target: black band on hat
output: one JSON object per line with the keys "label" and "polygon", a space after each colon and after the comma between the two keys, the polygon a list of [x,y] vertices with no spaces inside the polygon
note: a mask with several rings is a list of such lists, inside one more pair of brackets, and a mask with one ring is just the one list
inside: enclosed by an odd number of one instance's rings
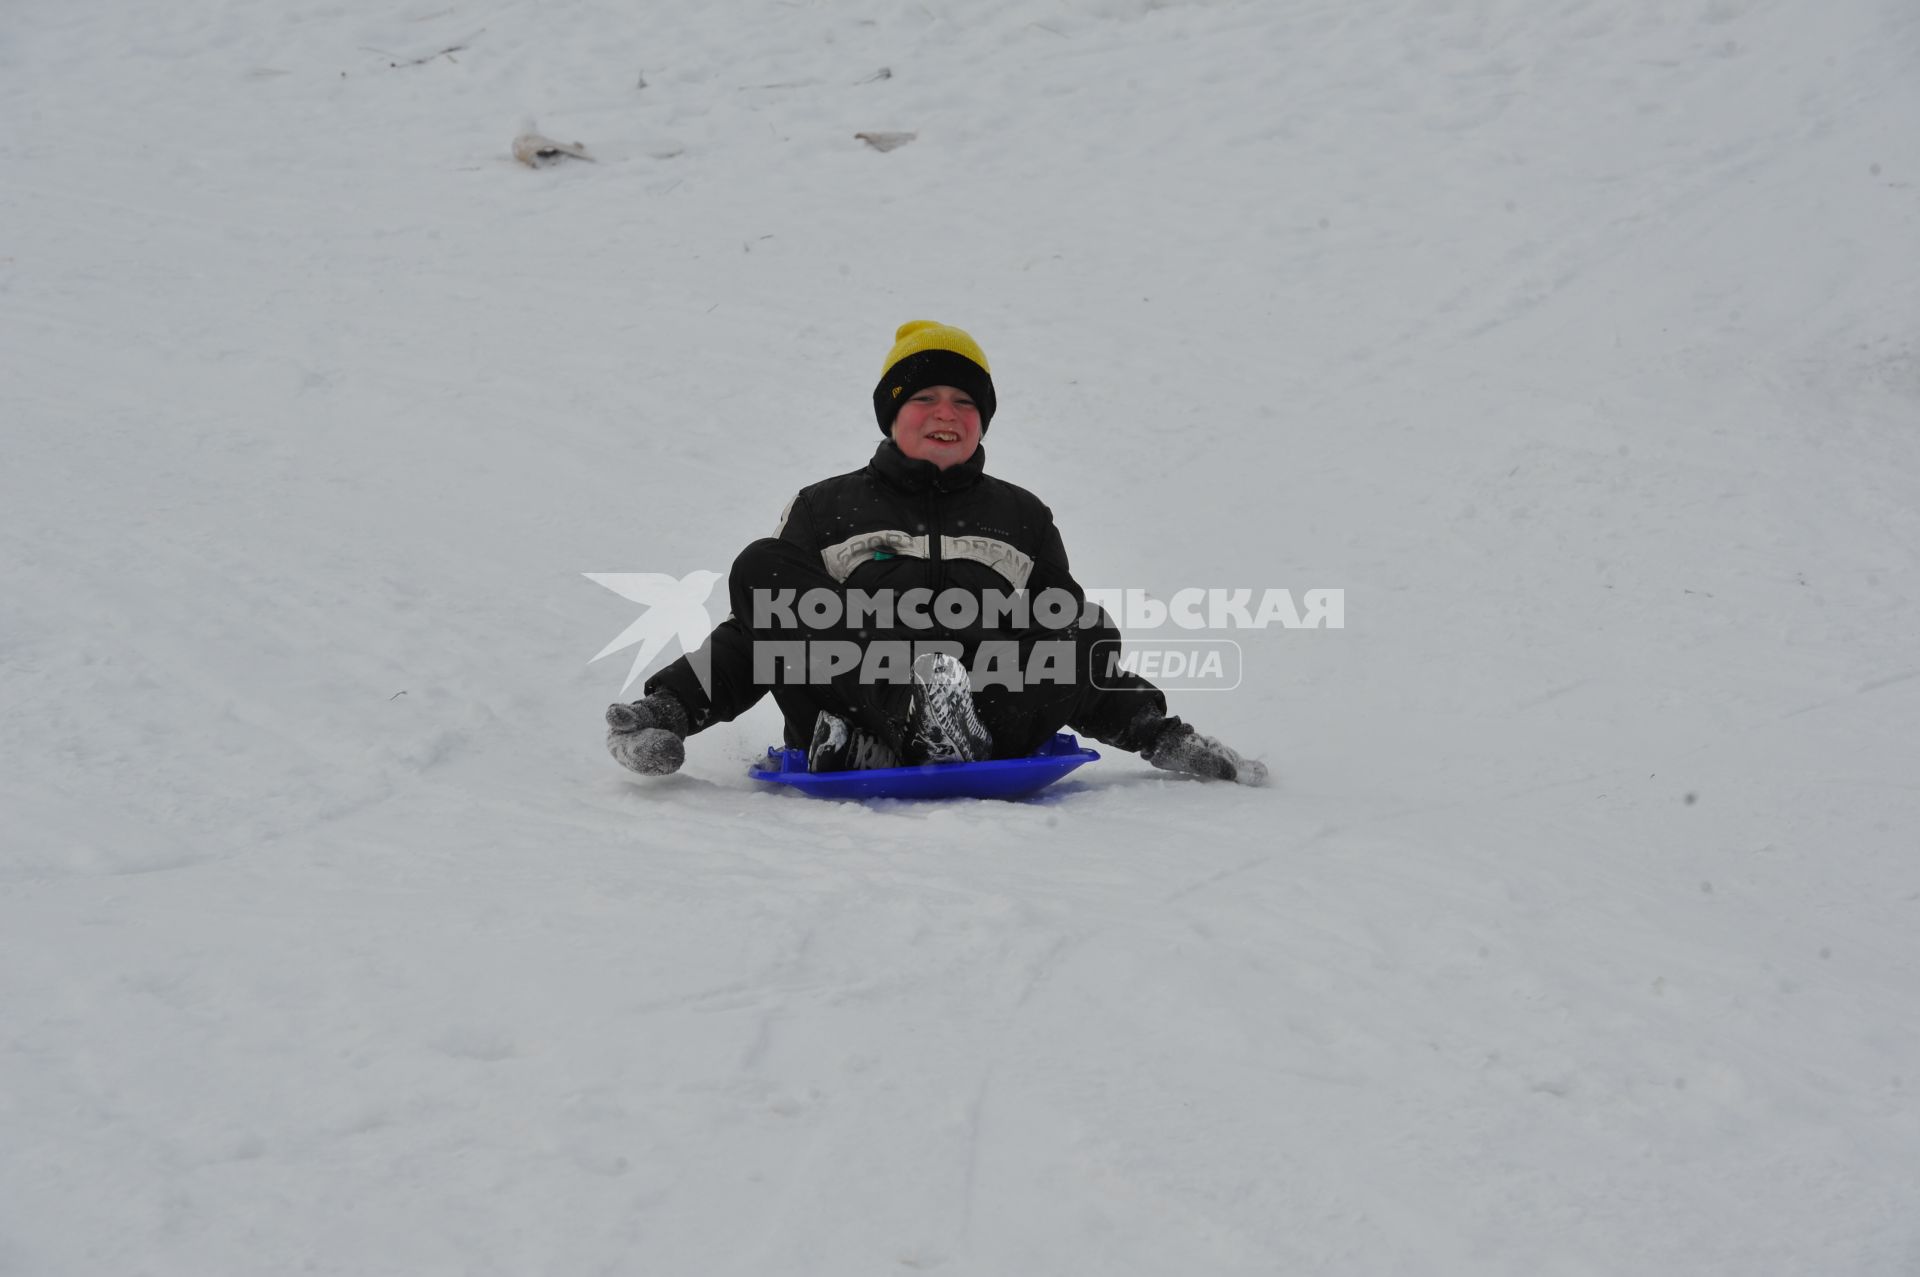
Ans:
{"label": "black band on hat", "polygon": [[991,376],[973,360],[954,352],[937,349],[920,351],[908,356],[889,368],[876,388],[873,397],[876,416],[882,433],[890,435],[899,407],[920,390],[937,385],[949,385],[970,394],[979,410],[983,436],[997,406]]}

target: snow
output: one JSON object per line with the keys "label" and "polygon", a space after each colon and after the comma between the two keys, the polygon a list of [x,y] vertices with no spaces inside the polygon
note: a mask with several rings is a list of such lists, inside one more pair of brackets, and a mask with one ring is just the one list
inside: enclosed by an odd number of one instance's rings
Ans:
{"label": "snow", "polygon": [[[861,0],[724,0],[645,12],[591,2],[71,5],[16,0],[0,50],[0,431],[0,1273],[767,1273],[1910,1274],[1920,1270],[1920,432],[1920,23],[1885,0],[1350,0],[985,0],[955,11]],[[1344,588],[1346,628],[1248,632],[1239,690],[1180,693],[1175,709],[1275,770],[1271,790],[1190,784],[1111,754],[1037,803],[832,804],[761,790],[744,767],[779,731],[771,705],[693,740],[682,774],[648,783],[606,758],[599,724],[626,662],[588,662],[637,612],[582,574],[719,571],[804,482],[859,465],[878,438],[866,400],[896,324],[914,317],[968,327],[996,367],[990,467],[1053,505],[1083,581],[1122,588]],[[530,170],[508,148],[534,130],[594,157]],[[883,154],[856,133],[915,133]]]}

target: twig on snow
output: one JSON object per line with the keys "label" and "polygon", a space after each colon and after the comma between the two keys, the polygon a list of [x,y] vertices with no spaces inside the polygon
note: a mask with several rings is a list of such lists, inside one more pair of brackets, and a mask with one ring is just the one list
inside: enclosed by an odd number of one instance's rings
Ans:
{"label": "twig on snow", "polygon": [[361,46],[363,51],[372,52],[388,59],[390,68],[399,68],[423,65],[443,57],[457,63],[457,59],[452,56],[456,53],[468,50],[472,39],[484,32],[484,28],[472,37],[468,37],[467,41],[449,46],[429,55],[408,59],[390,52],[367,46]]}

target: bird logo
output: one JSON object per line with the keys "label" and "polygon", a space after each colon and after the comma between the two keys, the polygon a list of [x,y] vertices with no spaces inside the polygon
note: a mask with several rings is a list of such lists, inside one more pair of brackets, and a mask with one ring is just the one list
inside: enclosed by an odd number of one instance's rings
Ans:
{"label": "bird logo", "polygon": [[709,570],[696,570],[679,579],[664,573],[583,573],[587,578],[629,600],[644,605],[647,610],[590,660],[590,664],[636,643],[640,645],[621,691],[625,693],[664,649],[676,638],[682,651],[689,656],[703,689],[710,691],[710,659],[703,645],[714,624],[705,603],[723,574]]}

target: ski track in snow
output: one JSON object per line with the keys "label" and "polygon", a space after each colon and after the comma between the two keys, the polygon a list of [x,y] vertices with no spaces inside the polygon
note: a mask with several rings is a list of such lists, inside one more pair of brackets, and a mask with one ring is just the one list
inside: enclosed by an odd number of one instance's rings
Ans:
{"label": "ski track in snow", "polygon": [[[0,1036],[0,1274],[378,1273],[1907,1274],[1920,1269],[1920,1029],[1920,695],[1910,637],[1920,630],[1920,204],[1920,24],[1879,0],[1262,3],[1257,0],[994,0],[966,9],[732,0],[638,16],[595,5],[75,8],[24,0],[0,49],[8,182],[0,191]],[[1110,755],[1033,803],[840,804],[762,791],[744,769],[779,729],[769,706],[693,740],[683,774],[641,782],[604,757],[598,723],[626,668],[586,660],[634,616],[583,572],[722,569],[802,482],[858,465],[876,440],[864,399],[893,326],[915,316],[963,324],[991,351],[1000,395],[989,464],[1053,504],[1081,579],[1169,596],[1185,586],[1347,590],[1346,630],[1247,633],[1240,689],[1175,696],[1175,710],[1275,768],[1273,790],[1207,787]],[[586,144],[596,163],[524,170],[507,145],[527,128]],[[853,139],[875,129],[919,135],[884,155]]]}

